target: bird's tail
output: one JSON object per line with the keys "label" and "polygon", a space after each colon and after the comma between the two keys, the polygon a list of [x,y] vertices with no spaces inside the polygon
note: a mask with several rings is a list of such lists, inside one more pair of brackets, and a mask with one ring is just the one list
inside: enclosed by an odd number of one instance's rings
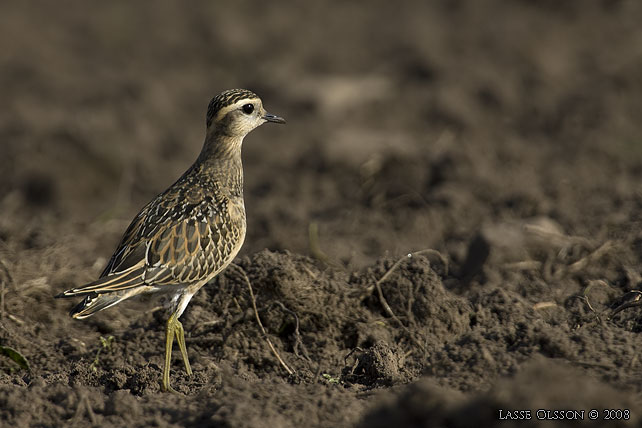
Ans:
{"label": "bird's tail", "polygon": [[78,288],[70,289],[54,297],[59,298],[63,298],[79,296],[84,296],[84,299],[71,310],[70,314],[73,318],[80,319],[86,318],[97,312],[110,307],[124,300],[146,291],[150,288],[145,285],[140,271],[133,270],[128,272],[103,277],[93,282]]}
{"label": "bird's tail", "polygon": [[131,296],[128,295],[123,295],[123,293],[113,293],[103,294],[93,293],[85,296],[83,300],[71,309],[70,316],[76,319],[83,319],[89,317],[97,312],[110,307]]}

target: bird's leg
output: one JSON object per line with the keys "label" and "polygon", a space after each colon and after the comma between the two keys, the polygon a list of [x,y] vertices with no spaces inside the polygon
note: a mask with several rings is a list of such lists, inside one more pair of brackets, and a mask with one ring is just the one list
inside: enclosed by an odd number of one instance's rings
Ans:
{"label": "bird's leg", "polygon": [[189,361],[185,343],[184,334],[184,330],[181,322],[176,318],[175,321],[175,329],[176,339],[178,343],[182,356],[187,374],[191,376],[192,372]]}
{"label": "bird's leg", "polygon": [[167,322],[166,329],[166,344],[165,363],[163,371],[162,386],[164,391],[169,392],[178,393],[170,385],[170,371],[171,359],[172,347],[175,334],[178,335],[176,324],[177,320],[176,314],[175,313],[170,316]]}

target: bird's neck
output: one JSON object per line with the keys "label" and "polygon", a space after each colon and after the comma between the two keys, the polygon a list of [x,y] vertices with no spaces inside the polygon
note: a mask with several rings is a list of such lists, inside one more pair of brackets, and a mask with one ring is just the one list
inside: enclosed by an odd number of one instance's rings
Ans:
{"label": "bird's neck", "polygon": [[214,133],[207,135],[202,151],[198,158],[197,163],[209,174],[227,191],[233,196],[242,196],[243,190],[243,172],[241,154],[241,149],[243,137],[234,137]]}

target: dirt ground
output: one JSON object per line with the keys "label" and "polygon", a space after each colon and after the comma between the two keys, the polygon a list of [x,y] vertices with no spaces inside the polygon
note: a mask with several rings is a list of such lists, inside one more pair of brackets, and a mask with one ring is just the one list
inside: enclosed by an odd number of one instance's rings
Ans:
{"label": "dirt ground", "polygon": [[[446,0],[427,2],[250,2],[129,2],[19,2],[3,4],[0,18],[0,349],[15,349],[31,366],[27,371],[6,355],[0,355],[0,426],[64,426],[393,427],[539,426],[542,418],[554,418],[547,426],[641,426],[642,361],[637,352],[642,340],[642,307],[637,307],[642,272],[642,3],[633,0],[571,1]],[[146,202],[173,182],[195,160],[203,140],[206,105],[214,94],[233,86],[252,89],[262,97],[268,110],[289,120],[286,126],[263,126],[244,140],[244,161],[248,236],[237,262],[251,282],[265,334],[260,330],[241,269],[229,269],[197,294],[182,317],[194,376],[188,378],[175,349],[171,383],[182,395],[160,393],[165,314],[153,300],[125,303],[81,322],[67,316],[73,302],[52,297],[64,290],[96,279],[130,220]]]}

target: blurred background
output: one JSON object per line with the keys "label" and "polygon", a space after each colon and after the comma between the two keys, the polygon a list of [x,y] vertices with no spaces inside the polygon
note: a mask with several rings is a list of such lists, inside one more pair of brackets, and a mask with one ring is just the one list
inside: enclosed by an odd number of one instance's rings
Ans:
{"label": "blurred background", "polygon": [[314,3],[236,1],[225,5],[212,2],[129,2],[11,3],[3,5],[0,17],[0,247],[18,282],[41,280],[55,291],[96,277],[131,219],[145,203],[173,182],[196,158],[204,137],[205,110],[210,98],[226,88],[243,87],[259,93],[269,111],[287,118],[287,126],[264,126],[245,139],[244,154],[249,231],[242,255],[268,248],[311,254],[310,244],[340,264],[362,267],[378,257],[433,247],[461,263],[472,238],[484,222],[545,216],[557,222],[566,233],[606,237],[629,234],[638,221],[641,144],[639,122],[642,109],[642,6],[636,1],[466,1],[396,2],[389,1]]}
{"label": "blurred background", "polygon": [[[474,411],[496,425],[498,401],[507,409],[538,408],[545,404],[578,410],[601,406],[623,407],[640,394],[639,309],[632,308],[603,323],[614,302],[642,283],[642,2],[631,0],[492,0],[269,2],[242,0],[231,2],[4,2],[0,8],[0,344],[20,350],[32,364],[32,373],[21,372],[5,357],[0,365],[0,416],[28,425],[31,417],[51,418],[47,426],[95,418],[103,426],[137,425],[141,414],[158,426],[225,422],[228,426],[264,425],[295,426],[298,420],[329,426],[348,426],[383,404],[364,425],[400,426],[432,417],[435,426],[451,426]],[[225,275],[197,295],[183,317],[196,376],[188,379],[177,369],[171,375],[192,397],[157,395],[164,319],[147,306],[140,312],[124,305],[81,323],[66,316],[71,303],[51,298],[64,290],[97,278],[134,215],[189,167],[202,147],[208,101],[225,88],[249,88],[261,96],[268,111],[287,118],[286,126],[263,126],[246,137],[243,151],[248,232],[241,256],[255,287],[268,332],[286,360],[307,368],[297,382],[281,373],[233,279]],[[401,255],[428,248],[436,250],[450,262],[449,272],[434,258],[417,257],[397,269],[382,289],[401,321],[391,322],[372,286]],[[296,318],[311,357],[301,359],[290,329],[269,318],[274,292]],[[395,369],[376,392],[343,380],[358,367],[345,354],[370,362],[375,386],[383,367]],[[407,340],[426,340],[422,350]],[[399,397],[385,405],[379,397]]]}

